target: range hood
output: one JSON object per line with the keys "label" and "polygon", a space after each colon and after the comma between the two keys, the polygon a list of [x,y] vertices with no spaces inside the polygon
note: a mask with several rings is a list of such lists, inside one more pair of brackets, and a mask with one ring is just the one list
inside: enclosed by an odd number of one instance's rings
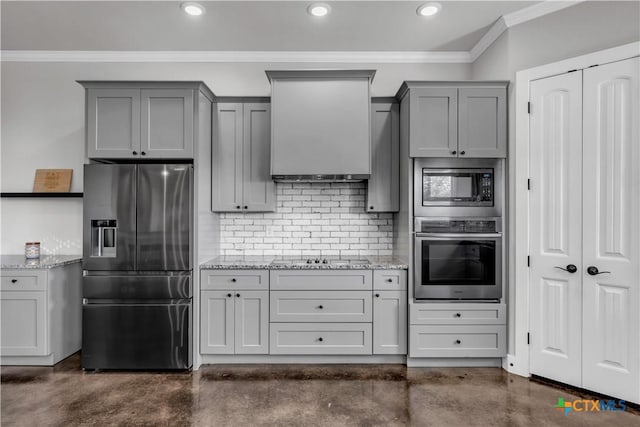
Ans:
{"label": "range hood", "polygon": [[272,84],[271,107],[271,175],[274,180],[289,182],[306,181],[319,182],[344,182],[361,181],[369,178],[371,171],[370,115],[370,84],[375,74],[375,70],[296,70],[292,71],[265,71]]}

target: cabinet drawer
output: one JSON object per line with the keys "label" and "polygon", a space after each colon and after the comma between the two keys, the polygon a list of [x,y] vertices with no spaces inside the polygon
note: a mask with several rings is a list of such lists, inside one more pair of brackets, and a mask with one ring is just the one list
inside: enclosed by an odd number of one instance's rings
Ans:
{"label": "cabinet drawer", "polygon": [[269,290],[269,281],[268,270],[201,270],[201,289],[205,290],[210,289],[217,289],[232,290],[236,289],[253,290]]}
{"label": "cabinet drawer", "polygon": [[330,354],[372,354],[372,328],[370,323],[270,323],[270,354],[315,354],[319,355]]}
{"label": "cabinet drawer", "polygon": [[410,324],[446,324],[450,325],[481,324],[494,324],[496,325],[505,324],[505,304],[468,304],[463,303],[459,304],[412,304],[410,310]]}
{"label": "cabinet drawer", "polygon": [[372,270],[272,270],[270,273],[271,290],[372,290]]}
{"label": "cabinet drawer", "polygon": [[5,291],[28,291],[32,290],[43,291],[47,289],[46,284],[45,272],[38,272],[20,271],[18,272],[2,273],[0,277],[0,290]]}
{"label": "cabinet drawer", "polygon": [[271,322],[370,322],[372,318],[372,297],[370,291],[272,291],[270,296]]}
{"label": "cabinet drawer", "polygon": [[373,290],[383,290],[406,291],[407,287],[407,274],[406,270],[374,270],[373,275]]}
{"label": "cabinet drawer", "polygon": [[501,357],[506,355],[506,326],[488,325],[460,326],[443,325],[410,325],[410,357]]}

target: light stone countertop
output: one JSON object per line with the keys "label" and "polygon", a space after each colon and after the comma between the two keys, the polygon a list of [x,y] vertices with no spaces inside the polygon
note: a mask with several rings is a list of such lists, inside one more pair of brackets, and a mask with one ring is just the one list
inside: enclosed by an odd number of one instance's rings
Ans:
{"label": "light stone countertop", "polygon": [[41,255],[40,258],[34,259],[28,259],[23,255],[0,255],[0,269],[48,269],[74,263],[78,263],[82,261],[82,255]]}
{"label": "light stone countertop", "polygon": [[[372,269],[391,269],[395,270],[402,269],[408,269],[408,264],[404,261],[394,257],[384,256],[380,257],[378,256],[362,257],[358,258],[369,260],[369,264],[346,265],[316,264],[301,264],[295,261],[300,261],[301,257],[284,257],[236,256],[220,256],[199,265],[201,270],[212,269],[267,269],[271,270],[294,269],[325,269],[329,270],[344,269],[355,270]],[[278,264],[271,264],[275,259]],[[310,257],[312,260],[316,257]]]}

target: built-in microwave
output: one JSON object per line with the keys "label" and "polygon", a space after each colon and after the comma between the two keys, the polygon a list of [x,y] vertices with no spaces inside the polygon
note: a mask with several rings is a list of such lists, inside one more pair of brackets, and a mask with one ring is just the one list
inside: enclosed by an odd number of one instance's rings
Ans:
{"label": "built-in microwave", "polygon": [[414,216],[499,216],[501,212],[501,164],[493,160],[478,160],[474,162],[456,163],[439,163],[430,159],[416,159],[414,169]]}

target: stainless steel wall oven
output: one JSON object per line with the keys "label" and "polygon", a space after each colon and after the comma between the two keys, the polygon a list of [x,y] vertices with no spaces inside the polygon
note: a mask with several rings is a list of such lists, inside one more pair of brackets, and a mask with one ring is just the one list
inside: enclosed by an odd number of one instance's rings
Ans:
{"label": "stainless steel wall oven", "polygon": [[414,295],[416,299],[469,300],[496,300],[502,298],[502,245],[501,218],[415,218],[415,274]]}

